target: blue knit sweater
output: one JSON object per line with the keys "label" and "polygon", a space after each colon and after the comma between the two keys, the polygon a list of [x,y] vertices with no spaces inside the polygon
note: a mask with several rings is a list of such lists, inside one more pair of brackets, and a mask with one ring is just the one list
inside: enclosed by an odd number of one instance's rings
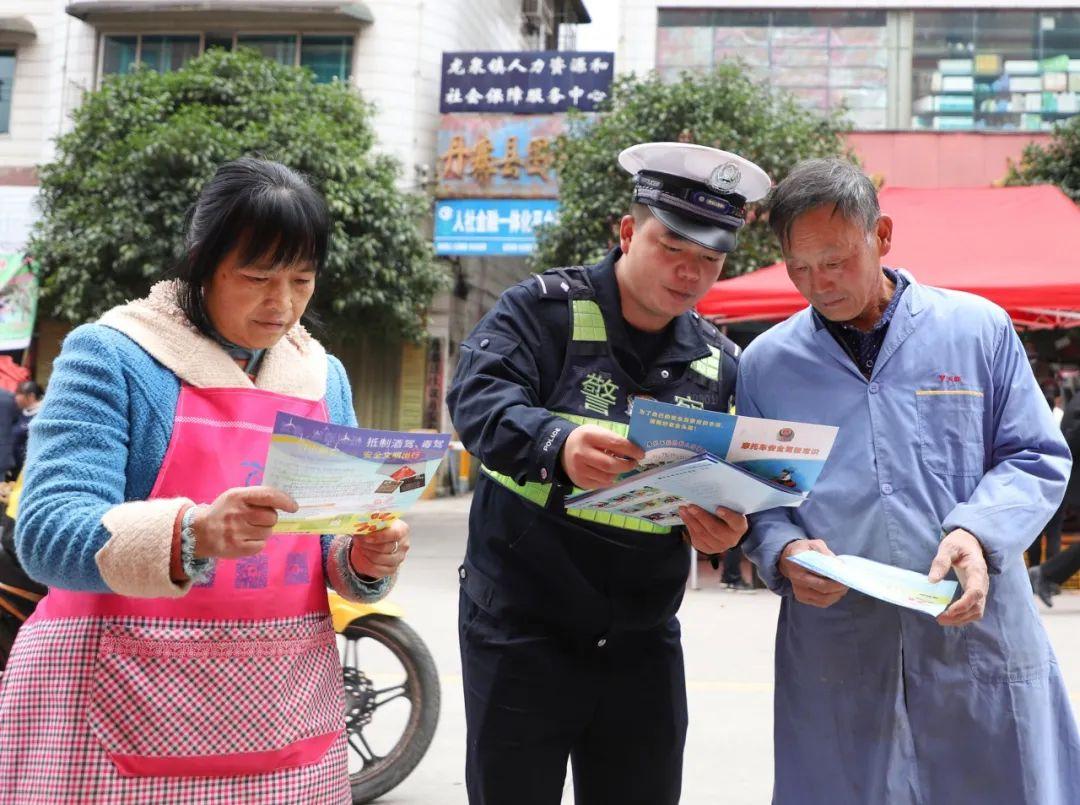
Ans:
{"label": "blue knit sweater", "polygon": [[[54,369],[44,404],[31,426],[25,480],[16,527],[17,553],[30,576],[47,585],[78,591],[109,592],[94,558],[111,536],[101,520],[107,511],[124,502],[148,499],[169,445],[180,387],[180,379],[127,336],[100,323],[78,327],[66,339]],[[356,425],[349,386],[339,360],[329,355],[325,400],[331,422]],[[376,597],[390,585],[386,583],[364,587],[365,598]],[[324,569],[332,537],[322,537]]]}

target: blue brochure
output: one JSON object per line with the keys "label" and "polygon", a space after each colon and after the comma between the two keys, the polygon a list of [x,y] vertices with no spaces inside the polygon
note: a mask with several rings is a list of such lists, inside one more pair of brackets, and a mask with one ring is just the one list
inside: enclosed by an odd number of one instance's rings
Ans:
{"label": "blue brochure", "polygon": [[956,593],[958,581],[944,580],[934,583],[929,582],[927,575],[852,555],[834,556],[808,550],[789,556],[791,561],[817,574],[832,579],[872,597],[936,617],[946,610]]}
{"label": "blue brochure", "polygon": [[578,511],[601,511],[620,516],[643,519],[659,525],[681,525],[678,508],[692,502],[711,512],[721,506],[747,514],[780,506],[800,506],[820,474],[836,436],[837,427],[807,423],[764,419],[700,410],[639,398],[634,403],[628,438],[647,452],[638,469],[607,489],[580,493],[566,499],[566,508]]}

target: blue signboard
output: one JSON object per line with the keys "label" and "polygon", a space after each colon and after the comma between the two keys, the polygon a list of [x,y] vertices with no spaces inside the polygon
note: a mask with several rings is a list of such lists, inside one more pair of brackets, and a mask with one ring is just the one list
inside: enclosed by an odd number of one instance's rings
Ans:
{"label": "blue signboard", "polygon": [[547,51],[501,52],[447,52],[443,54],[440,112],[445,113],[468,112],[491,112],[507,114],[544,114],[562,112],[575,108],[585,112],[594,111],[609,95],[614,72],[614,54],[610,52]]}
{"label": "blue signboard", "polygon": [[557,223],[559,202],[552,200],[506,199],[461,199],[437,201],[435,209],[435,248],[438,255],[488,255],[517,256],[530,254],[535,247],[536,231],[540,226]]}

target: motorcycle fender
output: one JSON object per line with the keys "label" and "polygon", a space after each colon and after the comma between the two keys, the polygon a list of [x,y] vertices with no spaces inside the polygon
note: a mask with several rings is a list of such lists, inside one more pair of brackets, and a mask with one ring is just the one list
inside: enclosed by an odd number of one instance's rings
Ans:
{"label": "motorcycle fender", "polygon": [[396,618],[404,618],[404,610],[399,606],[387,600],[370,603],[365,603],[348,601],[332,591],[328,591],[329,608],[335,632],[341,633],[351,622],[373,615],[380,615]]}

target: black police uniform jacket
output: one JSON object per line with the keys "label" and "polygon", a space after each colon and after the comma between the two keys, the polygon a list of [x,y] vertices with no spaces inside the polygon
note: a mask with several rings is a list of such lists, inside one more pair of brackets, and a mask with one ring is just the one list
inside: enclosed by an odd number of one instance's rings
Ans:
{"label": "black police uniform jacket", "polygon": [[[572,638],[587,640],[668,624],[680,605],[690,562],[681,526],[666,533],[646,533],[582,520],[567,514],[562,499],[573,490],[559,463],[560,449],[577,421],[602,419],[626,425],[634,395],[726,412],[734,394],[738,347],[693,311],[676,318],[666,332],[668,337],[651,366],[642,367],[632,348],[623,319],[614,267],[622,252],[617,247],[597,266],[547,271],[509,288],[463,344],[447,401],[452,419],[466,448],[484,463],[472,502],[466,558],[459,571],[464,592],[481,608],[504,622],[545,625]],[[602,340],[581,341],[581,318],[573,315],[573,304],[583,302],[587,312],[592,298],[603,317]],[[517,484],[548,491],[544,506],[522,494]],[[716,371],[711,382],[693,369],[712,356]]]}

